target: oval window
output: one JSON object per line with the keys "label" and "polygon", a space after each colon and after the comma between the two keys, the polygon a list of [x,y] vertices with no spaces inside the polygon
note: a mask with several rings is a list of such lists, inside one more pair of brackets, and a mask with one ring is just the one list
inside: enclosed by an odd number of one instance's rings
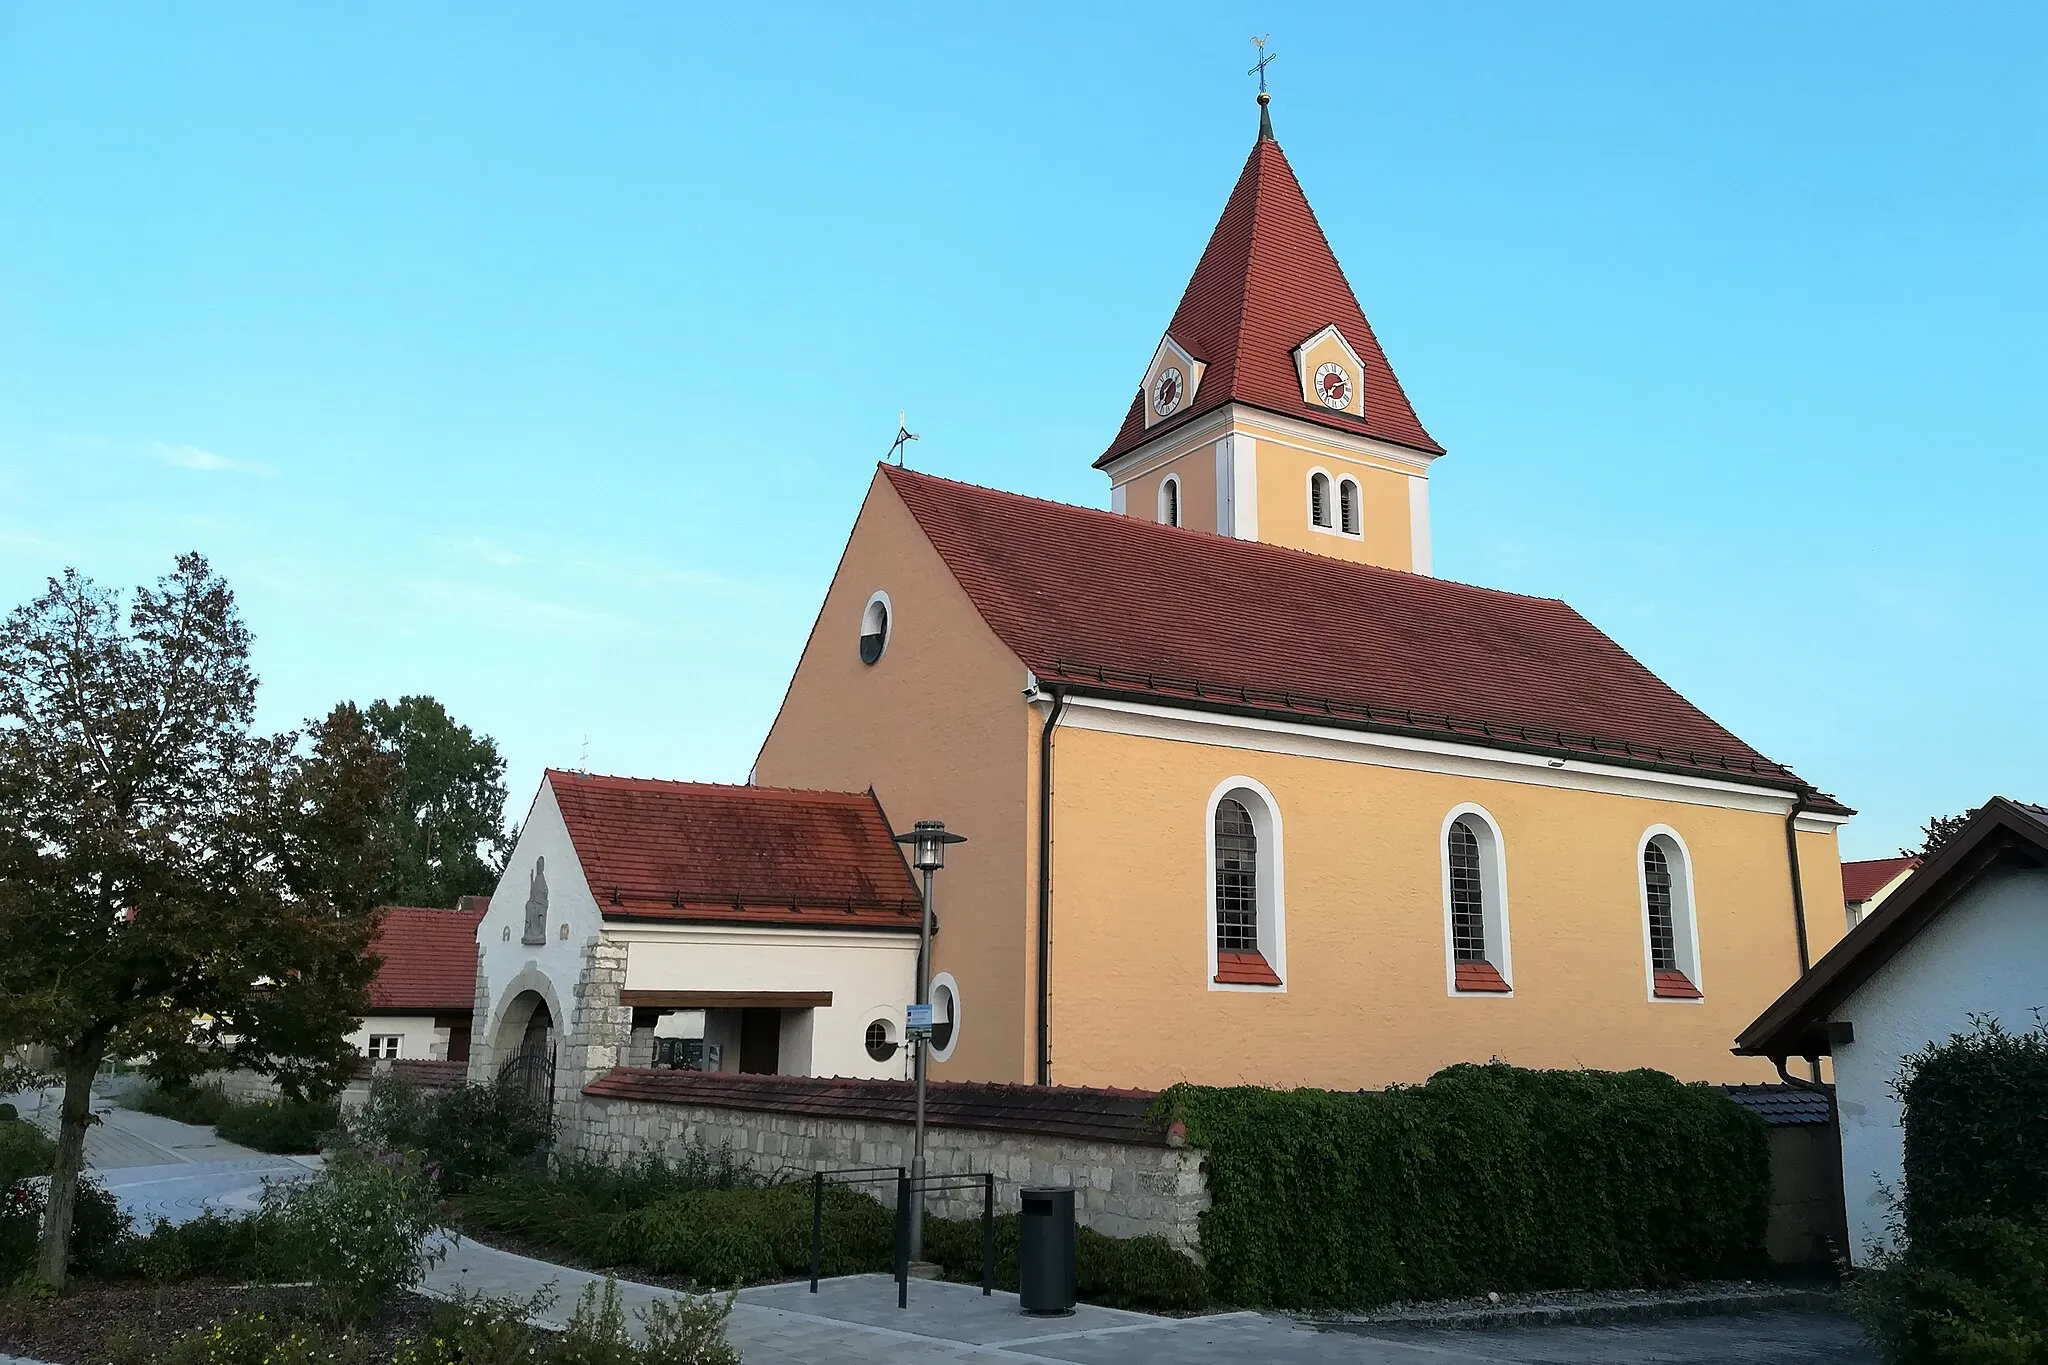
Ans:
{"label": "oval window", "polygon": [[930,1044],[932,1060],[944,1061],[949,1058],[958,1040],[960,1017],[960,1001],[957,983],[950,973],[940,973],[932,979],[929,997],[933,1015],[933,1026]]}
{"label": "oval window", "polygon": [[890,604],[886,594],[877,592],[869,600],[863,612],[859,646],[861,660],[864,664],[873,665],[880,659],[887,645],[891,621]]}
{"label": "oval window", "polygon": [[865,1047],[868,1055],[877,1062],[887,1062],[893,1057],[897,1049],[897,1045],[890,1036],[887,1024],[881,1020],[875,1020],[867,1026],[865,1037]]}

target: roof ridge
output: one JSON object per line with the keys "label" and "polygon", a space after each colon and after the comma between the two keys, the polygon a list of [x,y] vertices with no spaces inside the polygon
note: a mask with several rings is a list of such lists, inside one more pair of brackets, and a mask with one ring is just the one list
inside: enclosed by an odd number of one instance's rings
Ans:
{"label": "roof ridge", "polygon": [[1249,540],[1198,527],[1170,526],[1106,509],[1016,492],[883,462],[879,467],[917,479],[953,485],[983,493],[1101,518],[1111,518],[1120,526],[1136,529],[1141,533],[1192,536],[1244,548],[1251,553],[1294,557],[1319,568],[1328,567],[1338,572],[1361,571],[1374,576],[1383,575],[1519,601],[1556,605],[1581,615],[1562,598],[1516,592],[1439,575],[1418,573],[1386,566],[1336,558],[1330,555],[1260,540]]}
{"label": "roof ridge", "polygon": [[840,803],[860,805],[874,801],[872,793],[784,787],[747,783],[725,783],[688,779],[669,779],[591,773],[548,767],[543,775],[548,778],[561,777],[576,781],[624,785],[629,784],[668,790],[741,794],[780,798],[822,798]]}

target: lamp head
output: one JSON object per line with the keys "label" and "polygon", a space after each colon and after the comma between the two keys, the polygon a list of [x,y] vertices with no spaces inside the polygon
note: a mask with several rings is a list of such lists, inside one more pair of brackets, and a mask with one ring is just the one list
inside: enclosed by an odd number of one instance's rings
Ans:
{"label": "lamp head", "polygon": [[893,836],[896,842],[911,845],[911,862],[920,870],[937,870],[944,866],[946,845],[965,842],[965,837],[947,831],[943,821],[922,820],[917,822],[910,832]]}

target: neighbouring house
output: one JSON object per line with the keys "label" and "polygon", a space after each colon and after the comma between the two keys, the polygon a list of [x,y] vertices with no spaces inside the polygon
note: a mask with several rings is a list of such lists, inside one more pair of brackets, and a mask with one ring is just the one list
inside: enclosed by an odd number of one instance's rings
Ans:
{"label": "neighbouring house", "polygon": [[1782,1075],[1791,1059],[1831,1058],[1839,1122],[1841,1174],[1850,1254],[1860,1262],[1888,1238],[1887,1219],[1902,1182],[1903,1140],[1900,1103],[1890,1088],[1904,1058],[1992,1017],[2012,1029],[2031,1028],[2048,1008],[2048,809],[1996,797],[1977,812],[1965,828],[1915,870],[1853,931],[1739,1035],[1735,1052],[1776,1062]]}
{"label": "neighbouring house", "polygon": [[1842,865],[1843,893],[1847,926],[1852,929],[1869,916],[1883,900],[1901,885],[1922,860],[1918,856],[1906,855],[1897,857],[1869,860],[1845,861]]}
{"label": "neighbouring house", "polygon": [[370,989],[370,1012],[349,1039],[369,1061],[466,1061],[469,1055],[477,965],[476,930],[484,912],[482,897],[465,897],[462,908],[450,910],[415,907],[385,907],[371,952],[380,962]]}
{"label": "neighbouring house", "polygon": [[644,780],[550,770],[545,775],[481,925],[474,1002],[480,1029],[470,1075],[485,1080],[516,1061],[545,1069],[565,1100],[615,1065],[826,1077],[903,1078],[902,1017],[916,978],[921,899],[874,795]]}

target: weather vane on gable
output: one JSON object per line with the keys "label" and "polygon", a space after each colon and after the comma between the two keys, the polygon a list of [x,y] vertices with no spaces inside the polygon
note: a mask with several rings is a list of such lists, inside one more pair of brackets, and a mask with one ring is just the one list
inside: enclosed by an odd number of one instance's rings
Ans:
{"label": "weather vane on gable", "polygon": [[899,430],[885,460],[894,459],[899,465],[903,465],[903,454],[906,443],[920,439],[918,435],[908,430],[905,413],[899,409]]}

